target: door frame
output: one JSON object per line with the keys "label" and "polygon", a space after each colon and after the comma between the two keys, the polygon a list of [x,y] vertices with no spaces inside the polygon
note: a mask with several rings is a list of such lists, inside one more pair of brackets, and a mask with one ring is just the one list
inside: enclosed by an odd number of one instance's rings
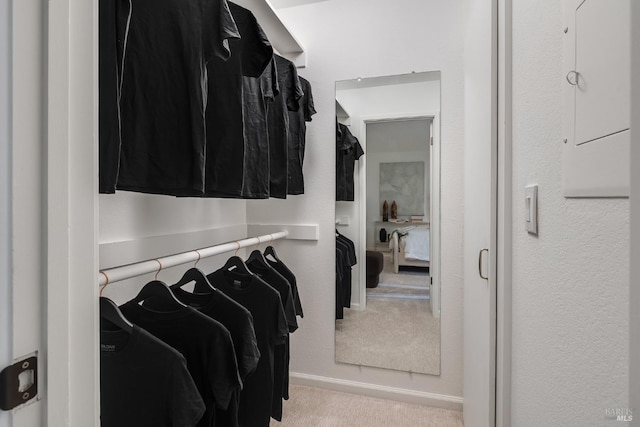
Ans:
{"label": "door frame", "polygon": [[[13,357],[13,339],[12,269],[12,194],[12,152],[11,148],[12,140],[12,116],[11,112],[12,98],[12,54],[11,50],[12,36],[12,9],[10,0],[0,0],[0,29],[4,32],[0,36],[0,370],[11,364]],[[11,412],[0,411],[0,427],[8,427],[12,425]]]}
{"label": "door frame", "polygon": [[[440,111],[419,111],[408,113],[398,113],[379,115],[360,116],[360,139],[366,154],[367,148],[367,124],[408,120],[431,120],[433,132],[433,143],[430,149],[430,184],[435,191],[430,191],[430,207],[432,214],[430,228],[431,243],[430,258],[430,276],[433,280],[433,288],[436,289],[435,296],[435,306],[434,317],[440,317],[441,310],[440,285],[440,235],[441,231],[440,220],[440,183],[441,178],[440,173],[441,162],[440,153]],[[366,160],[359,164],[358,186],[361,190],[359,204],[359,214],[360,220],[358,238],[360,246],[360,252],[357,259],[366,260],[367,219],[366,214]],[[358,285],[360,302],[360,309],[366,309],[366,263],[360,262],[359,267],[360,280]]]}
{"label": "door frame", "polygon": [[513,174],[512,169],[512,0],[498,0],[497,57],[498,61],[497,101],[498,112],[497,117],[497,214],[496,223],[497,231],[496,250],[496,309],[496,376],[495,423],[497,427],[507,427],[511,425],[511,365],[512,331],[511,327],[512,315],[512,212],[513,208],[512,191]]}
{"label": "door frame", "polygon": [[47,82],[48,96],[47,113],[46,180],[47,214],[46,307],[47,365],[56,369],[47,369],[47,422],[49,426],[99,427],[99,372],[98,238],[98,0],[57,0],[48,3],[45,19],[47,23]]}

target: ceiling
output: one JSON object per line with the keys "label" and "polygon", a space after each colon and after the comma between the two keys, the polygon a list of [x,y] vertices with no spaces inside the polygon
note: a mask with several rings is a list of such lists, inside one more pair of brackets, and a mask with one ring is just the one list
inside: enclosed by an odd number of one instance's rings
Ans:
{"label": "ceiling", "polygon": [[392,152],[415,151],[423,151],[428,150],[429,145],[430,119],[423,119],[419,120],[400,120],[375,123],[367,123],[367,151],[372,152]]}

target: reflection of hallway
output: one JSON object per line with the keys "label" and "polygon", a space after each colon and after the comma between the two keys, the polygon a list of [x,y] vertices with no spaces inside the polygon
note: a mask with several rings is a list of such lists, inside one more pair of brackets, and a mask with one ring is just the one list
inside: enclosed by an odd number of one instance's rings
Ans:
{"label": "reflection of hallway", "polygon": [[344,319],[336,321],[336,361],[343,363],[381,367],[406,371],[439,374],[440,370],[440,320],[433,317],[429,305],[429,276],[426,269],[401,270],[399,274],[394,274],[390,254],[384,253],[385,264],[378,287],[367,289],[367,301],[366,310],[345,309]]}

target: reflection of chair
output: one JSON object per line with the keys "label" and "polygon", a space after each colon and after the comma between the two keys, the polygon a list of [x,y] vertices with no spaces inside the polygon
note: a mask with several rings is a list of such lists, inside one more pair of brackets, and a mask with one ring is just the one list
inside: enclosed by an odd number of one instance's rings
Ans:
{"label": "reflection of chair", "polygon": [[370,251],[366,251],[366,288],[374,288],[378,286],[379,280],[379,276],[383,269],[384,265],[384,260],[382,252]]}

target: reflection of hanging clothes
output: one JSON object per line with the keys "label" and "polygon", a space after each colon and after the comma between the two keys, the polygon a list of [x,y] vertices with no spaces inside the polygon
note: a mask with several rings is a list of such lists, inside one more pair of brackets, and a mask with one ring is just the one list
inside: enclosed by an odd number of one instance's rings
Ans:
{"label": "reflection of hanging clothes", "polygon": [[344,308],[350,308],[351,304],[352,272],[352,268],[357,262],[355,249],[355,245],[351,240],[337,232],[336,233],[336,319],[343,319]]}
{"label": "reflection of hanging clothes", "polygon": [[359,159],[364,153],[364,152],[356,137],[352,135],[347,126],[338,123],[336,131],[336,201],[354,201],[354,169],[355,161]]}

